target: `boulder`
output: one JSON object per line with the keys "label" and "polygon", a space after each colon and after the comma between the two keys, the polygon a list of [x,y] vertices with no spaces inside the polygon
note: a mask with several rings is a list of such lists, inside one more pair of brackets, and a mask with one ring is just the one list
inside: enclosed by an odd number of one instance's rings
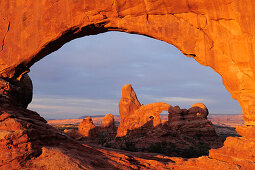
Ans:
{"label": "boulder", "polygon": [[1,100],[6,100],[6,102],[10,102],[15,105],[20,106],[24,108],[27,108],[28,104],[32,101],[33,92],[33,88],[32,81],[29,76],[28,74],[24,74],[19,80],[9,81],[4,80],[6,79],[0,78],[0,95],[3,99]]}

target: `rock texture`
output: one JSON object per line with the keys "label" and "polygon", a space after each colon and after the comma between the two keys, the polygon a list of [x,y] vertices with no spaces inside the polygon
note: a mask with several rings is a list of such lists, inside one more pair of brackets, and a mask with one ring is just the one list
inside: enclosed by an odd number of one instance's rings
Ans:
{"label": "rock texture", "polygon": [[26,161],[41,154],[43,146],[53,146],[62,141],[70,142],[69,138],[60,132],[45,123],[47,122],[35,112],[13,105],[9,104],[4,101],[0,99],[1,104],[0,111],[0,169],[20,169]]}
{"label": "rock texture", "polygon": [[90,116],[88,117],[83,119],[83,120],[80,124],[78,128],[79,133],[84,137],[91,137],[96,135],[95,132],[96,134],[95,130],[96,126],[94,125],[91,117]]}
{"label": "rock texture", "polygon": [[[118,128],[117,135],[117,137],[125,136],[126,135],[128,131],[130,131],[141,128],[143,126],[147,123],[147,126],[151,126],[155,127],[161,124],[161,120],[159,117],[160,113],[164,110],[168,111],[170,105],[162,102],[145,105],[141,105],[131,85],[132,84],[128,84],[123,86],[122,91],[122,95],[119,104],[119,112],[121,119],[120,124]],[[148,124],[149,120],[151,123],[151,125]]]}
{"label": "rock texture", "polygon": [[106,114],[102,122],[102,123],[101,127],[104,128],[114,129],[115,128],[114,117],[112,114]]}
{"label": "rock texture", "polygon": [[[196,157],[208,154],[209,148],[217,148],[222,146],[222,142],[216,133],[211,122],[207,120],[208,110],[204,104],[200,103],[195,104],[189,109],[180,109],[179,106],[172,107],[171,105],[161,102],[138,106],[137,108],[133,101],[139,102],[131,85],[127,85],[123,86],[121,99],[119,105],[120,110],[126,112],[120,112],[120,116],[125,118],[125,121],[121,120],[117,133],[117,140],[111,141],[106,144],[107,145],[114,148],[136,151],[153,152],[161,153],[172,156],[191,157]],[[168,121],[162,122],[159,116],[163,110],[169,111]],[[129,96],[136,96],[134,98]]]}
{"label": "rock texture", "polygon": [[[131,129],[136,128],[131,126],[132,123],[137,121],[135,111],[141,107],[141,105],[137,98],[136,94],[133,89],[130,83],[122,87],[122,95],[119,104],[119,112],[121,119],[119,127],[118,126],[117,136],[122,136],[126,135],[128,129],[131,128]],[[135,125],[138,123],[134,123]]]}
{"label": "rock texture", "polygon": [[2,78],[0,78],[0,92],[2,99],[3,97],[5,101],[9,101],[11,103],[15,105],[20,106],[24,108],[27,108],[28,104],[32,101],[33,91],[33,87],[32,82],[30,78],[27,74],[24,74],[22,78],[19,80],[11,81],[9,82],[5,80]]}
{"label": "rock texture", "polygon": [[197,169],[197,167],[208,169],[237,169],[241,167],[236,164],[232,164],[206,157],[202,157],[195,159],[186,160],[182,158],[169,157],[156,154],[133,153],[124,151],[114,150],[81,144],[65,135],[61,132],[46,124],[46,121],[35,112],[13,105],[7,104],[1,100],[0,115],[0,169],[64,169],[92,169],[158,169],[159,167],[162,169]]}
{"label": "rock texture", "polygon": [[216,0],[212,1],[192,0],[168,0],[144,1],[140,0],[134,1],[114,0],[80,1],[49,0],[47,1],[2,1],[0,4],[0,38],[1,42],[0,51],[0,74],[5,80],[16,79],[28,71],[33,64],[50,53],[58,49],[64,44],[76,38],[89,35],[97,34],[109,31],[121,31],[149,36],[166,42],[174,45],[186,55],[193,58],[203,65],[209,66],[222,76],[225,87],[231,93],[233,98],[238,100],[243,109],[243,112],[246,124],[251,125],[255,124],[255,96],[254,41],[255,9],[253,0]]}
{"label": "rock texture", "polygon": [[237,126],[236,131],[243,137],[228,137],[224,143],[224,146],[221,148],[216,150],[214,149],[210,150],[209,155],[209,157],[233,164],[239,165],[241,167],[246,167],[243,169],[254,169],[255,167],[255,157],[254,159],[255,151],[254,153],[255,141],[254,132],[255,128],[252,126],[247,126],[243,125],[245,126]]}
{"label": "rock texture", "polygon": [[[110,169],[145,168],[149,167],[155,170],[159,167],[180,169],[184,167],[190,169],[199,167],[207,169],[254,169],[253,162],[253,130],[255,123],[255,62],[254,58],[255,24],[255,6],[253,0],[216,0],[212,1],[192,0],[174,0],[136,1],[114,0],[81,1],[50,0],[46,1],[0,1],[0,8],[0,56],[1,116],[0,165],[1,169],[24,169],[28,167],[36,169],[58,167],[71,167],[94,169],[106,168]],[[222,76],[225,87],[231,93],[233,98],[238,100],[243,109],[243,113],[246,125],[250,125],[239,131],[245,136],[241,138],[228,138],[223,149],[213,151],[208,155],[217,158],[203,157],[186,161],[179,159],[165,158],[153,156],[134,157],[127,154],[120,154],[116,152],[82,146],[45,124],[45,120],[36,113],[24,109],[30,100],[29,96],[23,103],[16,94],[24,93],[23,88],[27,88],[30,95],[29,86],[22,86],[20,83],[33,64],[71,40],[84,36],[102,33],[109,31],[119,31],[144,35],[173,44],[186,55],[193,58],[203,65],[209,66]],[[21,92],[15,86],[22,87]],[[10,93],[12,88],[15,93]]]}

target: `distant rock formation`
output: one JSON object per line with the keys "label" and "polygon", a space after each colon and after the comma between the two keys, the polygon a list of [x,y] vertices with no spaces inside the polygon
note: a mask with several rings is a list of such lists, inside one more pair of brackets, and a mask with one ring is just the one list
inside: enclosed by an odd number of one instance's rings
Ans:
{"label": "distant rock formation", "polygon": [[198,138],[199,141],[203,143],[207,143],[210,147],[214,148],[220,146],[220,144],[219,139],[213,127],[211,121],[207,120],[207,116],[209,113],[207,108],[204,104],[200,103],[196,103],[189,109],[180,109],[180,106],[170,107],[168,111],[169,112],[168,119],[168,127],[171,131],[172,133],[181,134],[192,137]]}
{"label": "distant rock formation", "polygon": [[[82,122],[79,124],[78,129],[78,133],[83,137],[87,138],[88,141],[95,143],[101,144],[105,143],[105,140],[109,140],[115,137],[116,135],[116,129],[117,129],[114,123],[114,116],[111,114],[106,114],[104,118],[101,126],[95,126],[91,117],[84,118]],[[75,132],[71,131],[66,131],[69,135],[74,137],[75,138],[79,137]]]}
{"label": "distant rock formation", "polygon": [[[196,103],[189,109],[182,109],[178,106],[174,107],[166,103],[161,102],[144,105],[138,105],[139,102],[135,93],[131,85],[127,85],[123,86],[122,95],[119,105],[120,110],[121,122],[118,128],[117,135],[120,139],[114,143],[113,141],[109,145],[116,148],[125,148],[132,151],[142,151],[157,152],[173,156],[195,157],[207,154],[210,148],[216,148],[222,146],[222,142],[215,132],[211,122],[207,120],[208,110],[204,104],[200,103]],[[168,111],[168,121],[162,122],[159,116],[162,111]],[[122,120],[123,116],[125,120]]]}
{"label": "distant rock formation", "polygon": [[92,118],[90,116],[88,117],[83,119],[83,120],[80,124],[78,128],[79,133],[84,137],[91,137],[95,135],[96,135],[94,131],[93,132],[91,131],[97,127],[93,124]]}
{"label": "distant rock formation", "polygon": [[120,124],[117,131],[117,136],[122,136],[126,135],[128,129],[132,129],[137,128],[137,117],[135,113],[135,111],[141,107],[141,105],[138,99],[137,98],[136,94],[133,89],[130,83],[126,85],[124,85],[122,89],[122,95],[119,104],[119,112],[121,119]]}
{"label": "distant rock formation", "polygon": [[140,128],[150,121],[154,127],[160,124],[161,123],[161,119],[159,117],[160,113],[164,110],[168,111],[169,106],[171,105],[162,102],[145,105],[141,105],[137,97],[135,92],[132,87],[131,84],[128,84],[123,86],[122,91],[122,96],[119,103],[119,111],[121,119],[120,124],[117,131],[117,137],[125,136],[126,135],[128,131],[138,129]]}
{"label": "distant rock formation", "polygon": [[107,128],[111,129],[115,128],[114,117],[112,114],[106,114],[103,120],[101,127],[103,128]]}

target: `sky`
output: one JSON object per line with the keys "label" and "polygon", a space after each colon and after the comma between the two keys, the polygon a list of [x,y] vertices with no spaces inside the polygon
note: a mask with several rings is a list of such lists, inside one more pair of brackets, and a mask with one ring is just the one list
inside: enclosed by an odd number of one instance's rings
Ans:
{"label": "sky", "polygon": [[109,32],[101,34],[88,36],[71,41],[55,52],[47,56],[32,66],[29,74],[33,82],[34,90],[33,100],[28,108],[37,112],[46,119],[63,119],[78,118],[85,115],[103,115],[109,113],[118,115],[118,104],[121,97],[122,86],[131,83],[141,104],[147,104],[157,102],[165,102],[173,106],[178,105],[182,108],[189,108],[195,103],[203,103],[208,107],[210,114],[242,114],[241,108],[237,101],[232,99],[231,95],[225,88],[222,83],[222,78],[209,67],[203,66],[198,63],[192,58],[186,57],[177,49],[174,46],[164,42],[140,35],[129,34],[120,32]]}

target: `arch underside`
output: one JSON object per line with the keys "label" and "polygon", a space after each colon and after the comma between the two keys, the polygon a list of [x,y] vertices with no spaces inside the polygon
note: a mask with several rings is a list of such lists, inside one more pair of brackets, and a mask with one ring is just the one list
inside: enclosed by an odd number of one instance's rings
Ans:
{"label": "arch underside", "polygon": [[253,34],[254,23],[251,23],[254,16],[254,7],[252,0],[241,1],[217,0],[210,2],[191,0],[170,0],[146,1],[134,0],[127,1],[121,0],[73,1],[61,0],[57,1],[49,0],[40,2],[26,1],[19,2],[15,1],[10,2],[6,1],[0,2],[0,39],[2,43],[0,51],[0,63],[1,77],[6,80],[11,82],[21,78],[23,74],[29,71],[29,69],[33,64],[73,39],[85,36],[97,34],[109,31],[119,31],[143,35],[164,41],[175,46],[184,54],[189,57],[192,57],[202,65],[209,66],[222,76],[225,87],[231,93],[233,98],[239,101],[242,108],[246,124],[251,125],[255,124],[255,102],[254,56]]}

